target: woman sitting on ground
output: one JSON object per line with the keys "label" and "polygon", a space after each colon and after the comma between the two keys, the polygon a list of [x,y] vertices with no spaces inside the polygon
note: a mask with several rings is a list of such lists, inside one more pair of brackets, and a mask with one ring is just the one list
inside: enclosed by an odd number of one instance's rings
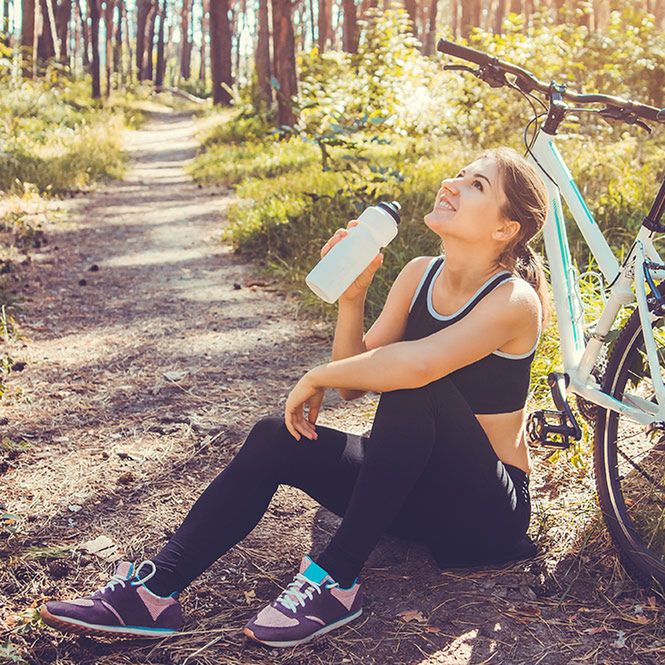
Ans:
{"label": "woman sitting on ground", "polygon": [[[305,555],[295,578],[273,603],[263,608],[243,629],[248,637],[271,646],[294,646],[347,623],[362,613],[361,568],[384,532],[428,544],[440,568],[499,564],[533,555],[536,548],[526,535],[530,517],[529,476],[531,466],[523,429],[531,365],[547,313],[544,277],[540,263],[527,244],[545,223],[547,204],[546,188],[536,171],[514,150],[503,148],[487,152],[454,177],[443,179],[432,210],[423,217],[427,227],[441,238],[445,256],[415,258],[406,264],[391,287],[383,311],[367,333],[363,334],[365,292],[384,257],[380,253],[340,298],[332,361],[309,370],[288,394],[284,417],[268,416],[258,421],[231,462],[200,496],[175,534],[155,557],[135,567],[123,561],[106,587],[83,599],[47,603],[40,611],[45,623],[65,631],[161,637],[179,631],[183,625],[178,593],[257,526],[280,483],[298,488],[344,519],[326,548],[315,556]],[[315,424],[326,388],[336,388],[344,399],[354,399],[370,391],[381,394],[369,438]],[[341,228],[322,248],[322,256],[348,232]]]}

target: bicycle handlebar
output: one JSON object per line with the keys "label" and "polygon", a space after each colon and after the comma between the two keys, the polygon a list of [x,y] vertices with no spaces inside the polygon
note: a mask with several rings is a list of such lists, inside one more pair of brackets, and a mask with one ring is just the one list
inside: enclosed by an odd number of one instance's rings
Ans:
{"label": "bicycle handlebar", "polygon": [[[481,51],[446,40],[440,39],[437,44],[437,51],[477,64],[482,68],[493,68],[502,73],[510,73],[517,77],[519,87],[527,92],[537,90],[545,94],[550,94],[553,90],[553,83],[547,84],[541,81],[528,71],[514,64],[500,60]],[[665,110],[614,96],[593,93],[587,94],[564,90],[562,95],[564,99],[578,103],[603,103],[637,115],[644,119],[665,124]]]}

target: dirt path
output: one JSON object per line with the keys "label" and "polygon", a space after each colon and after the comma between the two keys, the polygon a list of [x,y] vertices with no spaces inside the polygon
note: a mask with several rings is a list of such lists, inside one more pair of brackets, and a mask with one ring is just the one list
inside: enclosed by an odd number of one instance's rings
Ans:
{"label": "dirt path", "polygon": [[[386,538],[372,555],[365,572],[367,603],[365,616],[345,632],[292,652],[269,650],[246,642],[239,631],[247,619],[290,580],[302,554],[318,547],[334,529],[338,520],[295,490],[281,487],[259,527],[182,595],[190,633],[161,643],[121,642],[62,637],[33,623],[33,608],[46,598],[85,594],[108,578],[109,564],[73,548],[100,535],[109,537],[127,558],[150,557],[178,523],[198,494],[228,461],[258,417],[280,411],[289,389],[306,369],[329,358],[330,340],[325,329],[298,318],[295,300],[269,286],[250,286],[256,271],[219,241],[220,219],[233,194],[196,187],[182,168],[196,150],[195,124],[187,115],[156,113],[144,130],[127,135],[134,164],[125,180],[70,203],[69,221],[47,229],[50,242],[22,273],[23,302],[19,317],[25,338],[12,342],[11,357],[27,364],[24,370],[11,375],[1,414],[0,498],[22,519],[18,535],[0,542],[0,645],[8,641],[31,663],[303,663],[423,664],[428,663],[657,663],[665,644],[657,606],[629,583],[615,584],[613,555],[605,544],[589,554],[570,553],[553,562],[546,555],[502,570],[440,572],[423,548]],[[369,396],[347,405],[329,392],[319,422],[358,433],[368,429],[376,401]],[[538,518],[540,542],[546,545],[556,527]]]}

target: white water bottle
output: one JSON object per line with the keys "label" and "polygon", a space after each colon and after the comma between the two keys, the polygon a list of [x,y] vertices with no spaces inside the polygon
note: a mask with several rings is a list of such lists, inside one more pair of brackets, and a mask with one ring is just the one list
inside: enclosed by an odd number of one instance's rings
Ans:
{"label": "white water bottle", "polygon": [[330,249],[310,272],[305,279],[306,283],[312,291],[326,302],[333,304],[366,268],[382,247],[386,246],[397,235],[400,218],[399,211],[401,207],[397,200],[390,203],[382,202],[367,208],[358,218],[359,224],[348,229],[348,234]]}

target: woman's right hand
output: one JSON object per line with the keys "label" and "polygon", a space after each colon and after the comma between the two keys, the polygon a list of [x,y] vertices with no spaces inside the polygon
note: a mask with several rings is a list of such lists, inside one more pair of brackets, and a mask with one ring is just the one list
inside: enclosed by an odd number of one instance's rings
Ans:
{"label": "woman's right hand", "polygon": [[[365,270],[360,274],[340,296],[339,301],[354,301],[365,297],[372,280],[376,271],[383,264],[383,253],[378,253],[372,260]],[[348,224],[346,229],[339,228],[335,233],[324,245],[321,250],[321,259],[325,256],[332,247],[348,235],[349,231],[347,229],[355,227],[360,223],[358,220],[351,220]]]}

